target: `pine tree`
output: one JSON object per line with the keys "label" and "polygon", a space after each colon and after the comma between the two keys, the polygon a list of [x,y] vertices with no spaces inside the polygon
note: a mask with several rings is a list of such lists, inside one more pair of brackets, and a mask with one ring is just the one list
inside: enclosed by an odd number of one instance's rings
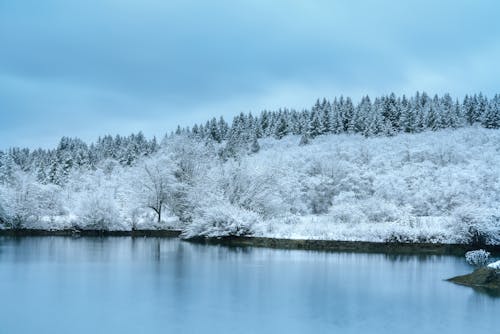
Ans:
{"label": "pine tree", "polygon": [[463,102],[463,107],[464,113],[466,120],[466,122],[470,125],[474,124],[475,120],[475,102],[473,98],[466,95]]}
{"label": "pine tree", "polygon": [[334,134],[338,134],[343,132],[343,123],[342,116],[339,103],[337,99],[338,98],[335,98],[332,104],[331,109],[331,116],[330,118],[332,122],[332,131]]}
{"label": "pine tree", "polygon": [[319,111],[321,119],[320,118],[321,124],[321,130],[320,130],[322,134],[326,134],[331,133],[332,129],[331,119],[330,118],[331,110],[331,106],[329,102],[324,98],[323,97],[323,101],[321,103]]}
{"label": "pine tree", "polygon": [[209,138],[219,143],[222,141],[217,121],[215,117],[211,119],[211,120],[209,123]]}
{"label": "pine tree", "polygon": [[415,107],[413,103],[408,103],[403,109],[401,115],[400,123],[401,129],[403,132],[412,133],[416,131],[416,116]]}
{"label": "pine tree", "polygon": [[496,129],[500,127],[500,96],[497,94],[489,103],[482,117],[481,124],[486,128],[492,129]]}
{"label": "pine tree", "polygon": [[477,97],[477,101],[474,116],[475,114],[475,122],[481,122],[488,109],[488,101],[486,97],[481,94],[483,93],[479,93]]}
{"label": "pine tree", "polygon": [[366,126],[363,133],[367,137],[374,136],[383,133],[384,126],[383,122],[382,111],[383,106],[380,99],[376,98],[372,106],[371,111],[367,116],[366,122]]}
{"label": "pine tree", "polygon": [[308,137],[313,138],[321,134],[321,123],[319,115],[315,112],[312,112],[310,117],[311,117],[309,124],[307,133]]}
{"label": "pine tree", "polygon": [[260,118],[260,127],[262,131],[263,136],[267,136],[269,135],[270,119],[269,114],[266,110],[262,111]]}
{"label": "pine tree", "polygon": [[419,100],[416,100],[417,104],[416,103],[417,111],[417,132],[419,132],[423,131],[427,129],[427,120],[431,103],[431,100],[427,94],[427,93],[423,92],[422,93]]}
{"label": "pine tree", "polygon": [[441,117],[441,128],[453,128],[457,122],[455,118],[453,105],[453,101],[450,95],[449,94],[445,94],[442,98],[440,102],[439,108]]}
{"label": "pine tree", "polygon": [[220,137],[221,140],[226,140],[228,135],[229,127],[227,123],[222,116],[219,118],[218,125],[218,130]]}
{"label": "pine tree", "polygon": [[364,96],[356,108],[354,113],[353,118],[349,124],[349,129],[347,130],[351,133],[365,133],[365,130],[368,125],[368,118],[372,107],[371,102],[368,96]]}
{"label": "pine tree", "polygon": [[294,135],[298,135],[301,134],[301,124],[299,116],[297,112],[296,111],[292,111],[290,117],[290,119],[289,124],[290,122],[289,128],[289,132]]}
{"label": "pine tree", "polygon": [[342,98],[341,96],[340,105],[340,109],[341,109],[340,113],[342,118],[343,128],[343,132],[348,132],[350,127],[350,124],[352,121],[354,113],[354,106],[350,97],[346,98],[344,103],[342,103]]}
{"label": "pine tree", "polygon": [[399,120],[400,122],[400,116],[401,108],[398,104],[398,102],[394,93],[392,93],[387,97],[383,97],[383,103],[384,107],[383,110],[382,115],[384,119],[384,123],[386,124],[386,131],[391,134],[395,133],[395,132],[399,131],[400,127]]}
{"label": "pine tree", "polygon": [[439,119],[438,115],[435,109],[435,106],[431,104],[429,108],[429,111],[427,117],[427,128],[434,131],[439,129],[440,128]]}
{"label": "pine tree", "polygon": [[275,138],[280,139],[281,139],[287,135],[288,133],[288,126],[286,121],[284,115],[281,115],[279,118],[277,125],[274,132]]}

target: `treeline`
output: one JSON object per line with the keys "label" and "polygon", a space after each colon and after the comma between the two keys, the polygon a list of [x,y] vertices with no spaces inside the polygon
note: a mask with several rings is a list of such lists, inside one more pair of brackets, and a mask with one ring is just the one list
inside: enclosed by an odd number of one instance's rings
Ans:
{"label": "treeline", "polygon": [[463,101],[453,100],[448,93],[441,97],[436,95],[432,98],[425,93],[418,93],[409,99],[405,96],[398,97],[393,93],[389,95],[376,98],[372,101],[368,96],[363,97],[356,106],[349,97],[336,98],[332,101],[325,99],[317,101],[311,109],[301,111],[282,109],[275,111],[263,111],[260,116],[254,117],[251,113],[247,114],[242,113],[234,118],[231,126],[227,125],[222,118],[218,120],[214,118],[203,125],[196,124],[191,128],[178,128],[174,134],[182,134],[221,142],[227,140],[228,144],[239,142],[251,142],[254,138],[273,137],[280,139],[289,134],[305,136],[311,138],[326,134],[357,133],[366,136],[386,135],[390,136],[401,132],[414,133],[423,131],[462,127],[467,125],[480,124],[486,128],[500,128],[500,95],[496,95],[490,100],[482,94],[465,97]]}
{"label": "treeline", "polygon": [[56,149],[40,149],[32,150],[25,148],[12,148],[5,152],[0,151],[0,182],[6,183],[12,180],[13,173],[16,169],[36,175],[37,181],[43,184],[50,183],[60,185],[65,183],[71,171],[76,168],[95,169],[99,163],[108,160],[116,161],[124,166],[131,166],[140,156],[148,156],[157,151],[159,147],[156,138],[149,140],[140,132],[127,137],[118,135],[114,137],[109,135],[98,139],[96,143],[88,145],[80,139],[76,138],[62,137]]}
{"label": "treeline", "polygon": [[[425,93],[417,93],[412,97],[397,97],[394,93],[372,99],[364,97],[355,105],[350,97],[318,100],[310,110],[281,109],[276,111],[262,111],[259,116],[241,113],[229,124],[222,118],[213,118],[205,123],[184,128],[178,127],[176,131],[165,137],[182,135],[208,142],[220,143],[219,156],[225,159],[236,156],[242,152],[255,152],[259,150],[258,138],[273,137],[280,139],[290,134],[302,136],[301,143],[306,145],[309,140],[321,135],[346,133],[359,134],[366,136],[391,136],[401,132],[413,133],[479,124],[486,128],[500,128],[500,95],[495,95],[491,100],[481,94],[467,96],[461,101],[455,100],[448,94],[431,97]],[[147,156],[157,151],[161,145],[155,139],[147,140],[141,132],[125,137],[108,135],[89,145],[77,138],[62,138],[57,148],[50,150],[39,149],[35,150],[12,148],[5,152],[0,151],[0,182],[8,182],[13,169],[19,168],[23,171],[36,174],[38,182],[43,183],[64,184],[71,170],[75,168],[95,168],[99,163],[109,160],[115,161],[124,166],[129,166],[142,156]]]}

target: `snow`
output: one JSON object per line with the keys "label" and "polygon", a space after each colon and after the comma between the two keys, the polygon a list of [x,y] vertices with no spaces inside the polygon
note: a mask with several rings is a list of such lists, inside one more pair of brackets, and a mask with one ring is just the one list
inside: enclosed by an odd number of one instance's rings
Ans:
{"label": "snow", "polygon": [[[10,221],[11,226],[48,229],[89,228],[115,230],[181,228],[185,237],[201,236],[251,235],[263,237],[305,239],[455,243],[483,242],[487,244],[500,244],[500,131],[476,127],[369,138],[350,134],[317,136],[306,145],[299,145],[300,136],[287,136],[279,140],[269,138],[259,139],[259,151],[224,160],[219,159],[218,153],[224,143],[206,143],[181,136],[170,139],[155,154],[141,158],[129,167],[106,161],[92,169],[75,169],[69,174],[67,182],[61,186],[38,183],[34,175],[18,170],[13,184],[0,184],[0,222]],[[152,208],[159,199],[163,210],[161,222]],[[156,172],[147,176],[146,166]],[[158,188],[162,187],[160,199]]]}
{"label": "snow", "polygon": [[453,231],[450,227],[451,221],[436,217],[426,217],[412,223],[408,221],[401,220],[393,222],[375,223],[366,222],[358,223],[347,223],[337,222],[328,215],[314,216],[301,217],[295,222],[284,223],[281,221],[270,221],[262,222],[256,226],[256,236],[276,238],[324,240],[385,242],[389,241],[402,242],[420,242],[447,243],[455,239]]}
{"label": "snow", "polygon": [[488,264],[488,267],[492,269],[499,270],[500,270],[500,261],[498,261]]}
{"label": "snow", "polygon": [[490,254],[491,253],[484,250],[485,249],[481,249],[479,250],[475,250],[467,252],[465,255],[466,260],[469,264],[477,266],[484,266],[488,261]]}

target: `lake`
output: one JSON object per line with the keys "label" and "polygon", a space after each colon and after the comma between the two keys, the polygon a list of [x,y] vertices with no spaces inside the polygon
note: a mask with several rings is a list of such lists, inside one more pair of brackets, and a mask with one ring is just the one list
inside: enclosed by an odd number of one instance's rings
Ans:
{"label": "lake", "polygon": [[461,257],[443,256],[403,256],[376,254],[341,253],[255,248],[231,248],[222,246],[187,243],[174,238],[88,237],[0,237],[0,334],[36,333],[288,333],[495,333],[500,325],[500,299],[443,280],[450,277],[470,272],[472,268]]}

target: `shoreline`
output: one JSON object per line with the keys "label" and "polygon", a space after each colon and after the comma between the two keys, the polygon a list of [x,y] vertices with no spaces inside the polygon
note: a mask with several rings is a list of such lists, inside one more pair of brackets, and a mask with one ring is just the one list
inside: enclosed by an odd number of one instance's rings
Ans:
{"label": "shoreline", "polygon": [[[216,245],[231,247],[251,247],[296,250],[304,250],[332,252],[372,253],[406,255],[447,255],[462,256],[468,251],[480,248],[485,249],[495,255],[500,255],[500,245],[441,244],[437,243],[408,243],[386,242],[352,241],[301,239],[283,239],[260,237],[235,237],[207,238],[202,237],[190,239],[183,239],[183,241],[199,244]],[[64,230],[23,229],[19,230],[5,229],[0,231],[0,236],[20,237],[39,236],[102,237],[146,237],[177,238],[181,235],[181,230],[143,230],[121,231],[81,230],[74,230],[70,229]]]}
{"label": "shoreline", "polygon": [[68,229],[56,230],[34,229],[4,229],[0,231],[0,236],[11,236],[15,237],[34,236],[51,236],[92,237],[106,237],[110,236],[131,237],[177,237],[181,234],[181,230],[129,230],[119,231],[97,230],[84,230]]}
{"label": "shoreline", "polygon": [[486,249],[494,255],[500,255],[500,245],[494,245],[479,246],[463,244],[414,243],[379,242],[359,241],[319,240],[303,239],[280,239],[260,237],[227,237],[223,238],[197,238],[186,241],[203,244],[219,245],[231,247],[252,247],[295,250],[305,250],[331,252],[372,253],[402,255],[445,255],[464,256],[465,252],[481,248]]}

